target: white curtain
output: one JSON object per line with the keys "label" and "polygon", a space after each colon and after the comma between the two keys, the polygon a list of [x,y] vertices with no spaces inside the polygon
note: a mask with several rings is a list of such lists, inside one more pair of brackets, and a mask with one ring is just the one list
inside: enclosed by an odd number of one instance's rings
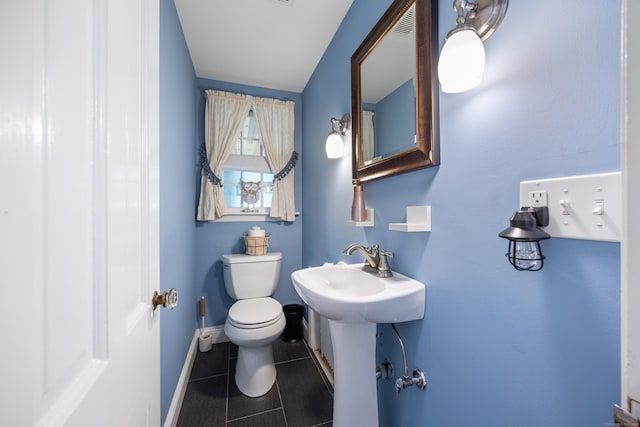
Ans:
{"label": "white curtain", "polygon": [[[212,90],[208,90],[204,92],[206,97],[205,118],[205,144],[208,164],[212,171],[218,178],[222,179],[222,166],[234,148],[252,104],[252,97],[245,95],[236,94]],[[203,171],[201,181],[201,189],[197,215],[197,219],[201,221],[212,221],[225,215],[226,203],[222,187],[211,182]]]}
{"label": "white curtain", "polygon": [[272,198],[272,203],[269,216],[285,221],[293,222],[295,217],[294,172],[293,168],[296,159],[294,153],[294,131],[295,125],[294,102],[263,98],[254,98],[253,108],[261,140],[265,150],[265,156],[272,172],[277,175],[280,171],[282,176],[277,176],[274,182],[274,188]]}
{"label": "white curtain", "polygon": [[362,145],[361,149],[362,161],[363,163],[370,160],[374,158],[374,125],[373,120],[374,112],[370,111],[362,111]]}

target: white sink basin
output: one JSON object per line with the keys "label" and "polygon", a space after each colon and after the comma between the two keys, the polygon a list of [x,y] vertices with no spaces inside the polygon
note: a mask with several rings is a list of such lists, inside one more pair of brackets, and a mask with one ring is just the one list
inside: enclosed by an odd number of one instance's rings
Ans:
{"label": "white sink basin", "polygon": [[347,322],[360,322],[383,323],[400,322],[423,319],[425,309],[425,284],[396,272],[390,278],[380,278],[363,270],[363,264],[338,264],[303,269],[294,271],[291,276],[296,290],[305,303],[317,312],[330,319]]}
{"label": "white sink basin", "polygon": [[394,323],[422,319],[425,311],[425,284],[393,271],[393,277],[381,278],[363,270],[364,264],[338,264],[313,267],[294,271],[291,276],[295,289],[305,303],[315,311],[328,318],[334,357],[334,396],[333,427],[369,426],[378,427],[377,392],[375,369],[376,323]]}

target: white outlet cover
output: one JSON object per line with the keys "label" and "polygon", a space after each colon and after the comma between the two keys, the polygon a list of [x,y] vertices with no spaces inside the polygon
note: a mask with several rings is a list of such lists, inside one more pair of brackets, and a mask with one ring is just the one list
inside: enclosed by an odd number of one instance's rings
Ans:
{"label": "white outlet cover", "polygon": [[[619,242],[621,237],[622,209],[621,172],[608,173],[535,180],[520,182],[520,206],[526,206],[530,203],[529,192],[534,191],[546,191],[549,210],[549,226],[541,228],[554,237],[589,240]],[[593,213],[599,205],[603,207],[601,216]]]}

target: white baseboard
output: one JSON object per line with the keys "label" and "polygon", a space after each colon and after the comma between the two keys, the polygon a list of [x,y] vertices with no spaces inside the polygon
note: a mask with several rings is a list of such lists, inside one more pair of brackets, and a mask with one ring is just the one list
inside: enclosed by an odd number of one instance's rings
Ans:
{"label": "white baseboard", "polygon": [[164,425],[164,427],[176,427],[180,411],[184,398],[198,347],[198,339],[201,334],[208,334],[212,335],[212,342],[215,344],[229,341],[228,337],[224,334],[224,326],[215,326],[202,329],[198,328],[195,331],[178,381]]}
{"label": "white baseboard", "polygon": [[[224,334],[224,324],[219,326],[210,327],[203,329],[203,334],[212,334],[212,340],[213,344],[225,342],[229,342],[231,340]],[[195,331],[197,333],[201,330],[199,329]]]}

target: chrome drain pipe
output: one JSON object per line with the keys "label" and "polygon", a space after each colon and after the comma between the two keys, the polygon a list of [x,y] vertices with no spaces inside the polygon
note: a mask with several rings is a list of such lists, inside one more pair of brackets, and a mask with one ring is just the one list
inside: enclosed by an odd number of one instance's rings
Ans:
{"label": "chrome drain pipe", "polygon": [[376,378],[377,380],[384,379],[392,379],[393,377],[393,369],[391,363],[387,360],[386,360],[376,367]]}

